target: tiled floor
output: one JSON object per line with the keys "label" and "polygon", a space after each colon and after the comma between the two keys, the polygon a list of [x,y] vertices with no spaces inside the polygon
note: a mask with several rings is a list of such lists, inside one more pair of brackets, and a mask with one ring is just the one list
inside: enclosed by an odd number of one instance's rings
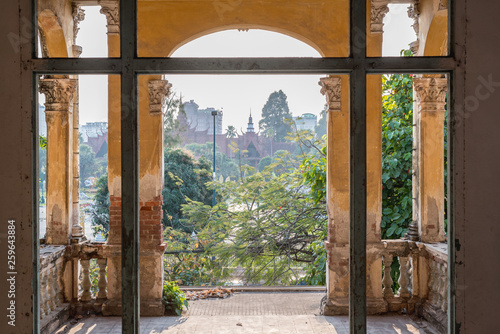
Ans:
{"label": "tiled floor", "polygon": [[[327,317],[319,315],[319,303],[323,293],[241,293],[226,299],[191,301],[189,310],[180,317],[141,317],[141,333],[155,334],[174,333],[212,334],[237,333],[328,333],[348,334],[348,316]],[[424,321],[413,320],[407,316],[401,315],[369,316],[368,321],[368,333],[376,334],[395,333],[399,334],[414,333],[422,333],[438,334]],[[121,317],[93,317],[85,317],[58,331],[57,334],[67,333],[74,334],[108,334],[121,333]]]}

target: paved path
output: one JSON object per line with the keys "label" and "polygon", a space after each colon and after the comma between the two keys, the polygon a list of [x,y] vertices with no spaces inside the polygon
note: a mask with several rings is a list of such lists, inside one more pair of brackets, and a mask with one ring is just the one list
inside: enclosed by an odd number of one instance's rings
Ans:
{"label": "paved path", "polygon": [[[301,292],[299,293],[240,293],[226,299],[206,300],[191,301],[189,310],[179,317],[141,317],[141,333],[155,334],[180,333],[204,334],[247,333],[295,333],[299,334],[322,333],[348,334],[348,316],[332,317],[319,316],[319,303],[324,293],[313,293]],[[385,334],[389,333],[406,334],[438,334],[426,322],[413,320],[407,316],[400,315],[370,316],[368,320],[368,334]],[[121,317],[88,317],[59,330],[57,334],[67,333],[74,334],[116,334],[121,333]]]}

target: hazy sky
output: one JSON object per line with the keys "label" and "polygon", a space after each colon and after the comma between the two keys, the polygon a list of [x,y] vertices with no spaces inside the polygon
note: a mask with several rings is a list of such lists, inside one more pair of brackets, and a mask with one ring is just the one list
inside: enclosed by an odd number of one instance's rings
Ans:
{"label": "hazy sky", "polygon": [[[320,114],[326,100],[320,93],[318,82],[321,76],[315,75],[251,75],[170,75],[166,78],[173,86],[173,92],[182,96],[184,101],[193,100],[203,109],[209,107],[220,108],[224,111],[223,126],[225,130],[229,124],[245,131],[250,110],[254,119],[254,123],[258,123],[263,106],[272,92],[281,89],[287,95],[290,111],[295,117],[305,113]],[[245,33],[232,30],[208,35],[195,40],[178,49],[173,55],[173,57],[293,57],[319,57],[318,52],[304,43],[287,36],[276,33],[259,30],[251,30]],[[107,121],[107,76],[99,76],[81,75],[80,80],[80,123]],[[407,17],[407,5],[389,5],[390,11],[385,18],[383,56],[398,56],[401,49],[408,49],[408,44],[417,38],[411,26],[412,20]],[[106,17],[99,13],[99,7],[83,7],[86,11],[86,18],[80,25],[77,44],[83,47],[82,57],[107,57]]]}

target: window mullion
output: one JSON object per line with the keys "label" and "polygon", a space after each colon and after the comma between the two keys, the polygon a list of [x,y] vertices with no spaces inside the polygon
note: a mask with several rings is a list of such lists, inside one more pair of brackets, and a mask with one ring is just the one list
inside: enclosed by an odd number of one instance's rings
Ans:
{"label": "window mullion", "polygon": [[121,259],[122,265],[122,333],[133,334],[140,334],[140,287],[139,230],[139,164],[138,107],[137,76],[134,66],[134,61],[136,57],[137,25],[136,17],[137,13],[137,0],[120,0],[120,31],[121,79],[121,138],[122,222],[121,229],[122,255]]}
{"label": "window mullion", "polygon": [[349,247],[350,251],[349,262],[349,333],[363,334],[367,332],[366,319],[366,215],[367,208],[366,183],[366,165],[367,159],[366,146],[366,66],[367,62],[366,53],[366,1],[350,0],[350,50],[354,63],[354,68],[350,76],[349,84],[350,92],[350,123],[349,127],[350,135],[350,188],[349,192],[350,200],[349,210],[350,214],[349,223]]}

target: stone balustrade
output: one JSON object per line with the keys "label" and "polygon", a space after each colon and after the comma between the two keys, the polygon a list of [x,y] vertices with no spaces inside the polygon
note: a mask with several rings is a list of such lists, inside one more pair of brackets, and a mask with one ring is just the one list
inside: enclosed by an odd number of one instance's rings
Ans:
{"label": "stone balustrade", "polygon": [[[419,315],[424,317],[442,330],[446,330],[447,316],[447,291],[448,287],[447,270],[447,245],[443,243],[430,244],[405,240],[383,240],[384,249],[383,254],[383,277],[382,281],[384,298],[388,304],[388,310],[395,312],[406,312],[411,313],[415,312]],[[399,267],[398,289],[395,293],[392,287],[394,282],[390,272],[395,260]]]}

